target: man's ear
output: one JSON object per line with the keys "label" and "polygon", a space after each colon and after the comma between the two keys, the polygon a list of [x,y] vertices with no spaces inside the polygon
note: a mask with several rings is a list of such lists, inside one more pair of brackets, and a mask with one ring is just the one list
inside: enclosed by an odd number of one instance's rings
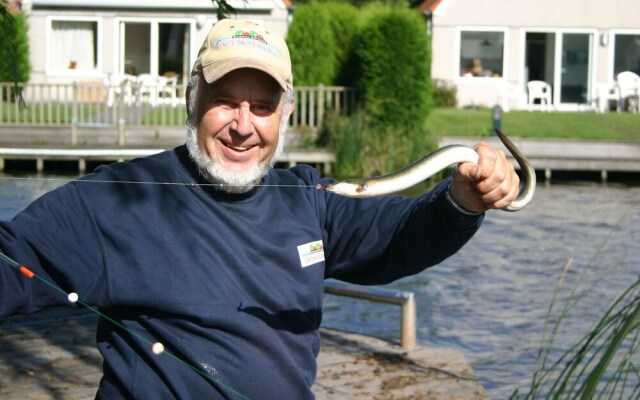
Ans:
{"label": "man's ear", "polygon": [[188,84],[186,90],[185,95],[187,116],[189,119],[190,115],[190,108],[189,103],[190,105],[191,86],[192,85]]}
{"label": "man's ear", "polygon": [[293,113],[296,107],[295,96],[291,96],[289,102],[288,100],[288,104],[285,104],[285,112],[287,115],[282,114],[284,118],[289,119],[290,117]]}

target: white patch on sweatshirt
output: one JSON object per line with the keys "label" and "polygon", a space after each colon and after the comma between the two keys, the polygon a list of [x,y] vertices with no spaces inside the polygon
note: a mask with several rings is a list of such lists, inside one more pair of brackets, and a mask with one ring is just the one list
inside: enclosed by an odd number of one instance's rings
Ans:
{"label": "white patch on sweatshirt", "polygon": [[300,258],[302,268],[325,261],[324,248],[322,240],[317,241],[311,242],[297,246],[298,253]]}

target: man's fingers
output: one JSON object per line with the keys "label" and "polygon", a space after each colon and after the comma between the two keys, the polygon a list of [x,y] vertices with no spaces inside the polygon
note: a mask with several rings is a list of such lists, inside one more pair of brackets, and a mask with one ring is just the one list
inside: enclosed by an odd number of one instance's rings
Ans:
{"label": "man's fingers", "polygon": [[457,166],[457,172],[459,173],[460,177],[469,182],[474,182],[482,178],[482,170],[479,165],[468,162],[462,163]]}
{"label": "man's fingers", "polygon": [[517,197],[519,190],[519,178],[515,171],[507,177],[491,190],[482,194],[482,201],[490,208],[494,208],[496,209],[503,208],[508,205]]}

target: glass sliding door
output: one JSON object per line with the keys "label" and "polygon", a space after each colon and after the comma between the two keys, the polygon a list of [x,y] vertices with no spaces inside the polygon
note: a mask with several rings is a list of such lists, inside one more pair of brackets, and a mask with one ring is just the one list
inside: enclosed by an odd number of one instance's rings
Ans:
{"label": "glass sliding door", "polygon": [[183,83],[187,82],[190,70],[189,59],[189,46],[190,42],[189,25],[185,23],[158,23],[159,36],[158,49],[158,75],[168,77],[177,77],[179,82]]}
{"label": "glass sliding door", "polygon": [[126,22],[121,25],[121,37],[123,60],[123,72],[132,75],[139,75],[145,73],[151,73],[151,23]]}
{"label": "glass sliding door", "polygon": [[562,40],[561,72],[560,81],[559,92],[556,96],[561,104],[581,104],[588,103],[590,97],[591,57],[592,39],[593,35],[589,33],[562,33]]}
{"label": "glass sliding door", "polygon": [[640,75],[640,34],[616,34],[615,37],[614,74],[611,78],[613,81],[619,72],[630,71]]}

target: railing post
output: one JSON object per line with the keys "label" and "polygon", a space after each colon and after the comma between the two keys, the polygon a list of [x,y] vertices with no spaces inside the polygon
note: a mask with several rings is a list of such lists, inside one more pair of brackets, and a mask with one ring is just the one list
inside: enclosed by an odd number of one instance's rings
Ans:
{"label": "railing post", "polygon": [[316,116],[317,114],[316,128],[320,128],[322,124],[324,116],[324,110],[325,104],[324,100],[325,96],[325,89],[323,84],[319,84],[318,86],[317,101],[317,111]]}
{"label": "railing post", "polygon": [[78,118],[78,84],[75,80],[72,85],[72,110],[71,133],[71,145],[76,147],[78,140],[78,134],[77,130]]}
{"label": "railing post", "polygon": [[378,287],[368,286],[360,286],[337,281],[330,280],[325,282],[324,292],[328,294],[343,296],[390,304],[401,305],[401,338],[400,342],[402,349],[411,350],[416,347],[416,310],[415,297],[414,293]]}
{"label": "railing post", "polygon": [[123,81],[120,85],[120,95],[118,96],[118,100],[117,123],[118,135],[117,142],[118,146],[124,146],[126,143],[126,133],[125,118],[124,114],[125,110],[126,86],[127,82]]}
{"label": "railing post", "polygon": [[416,345],[416,310],[415,297],[413,293],[410,293],[402,304],[402,316],[401,339],[401,346],[405,349],[413,349]]}

